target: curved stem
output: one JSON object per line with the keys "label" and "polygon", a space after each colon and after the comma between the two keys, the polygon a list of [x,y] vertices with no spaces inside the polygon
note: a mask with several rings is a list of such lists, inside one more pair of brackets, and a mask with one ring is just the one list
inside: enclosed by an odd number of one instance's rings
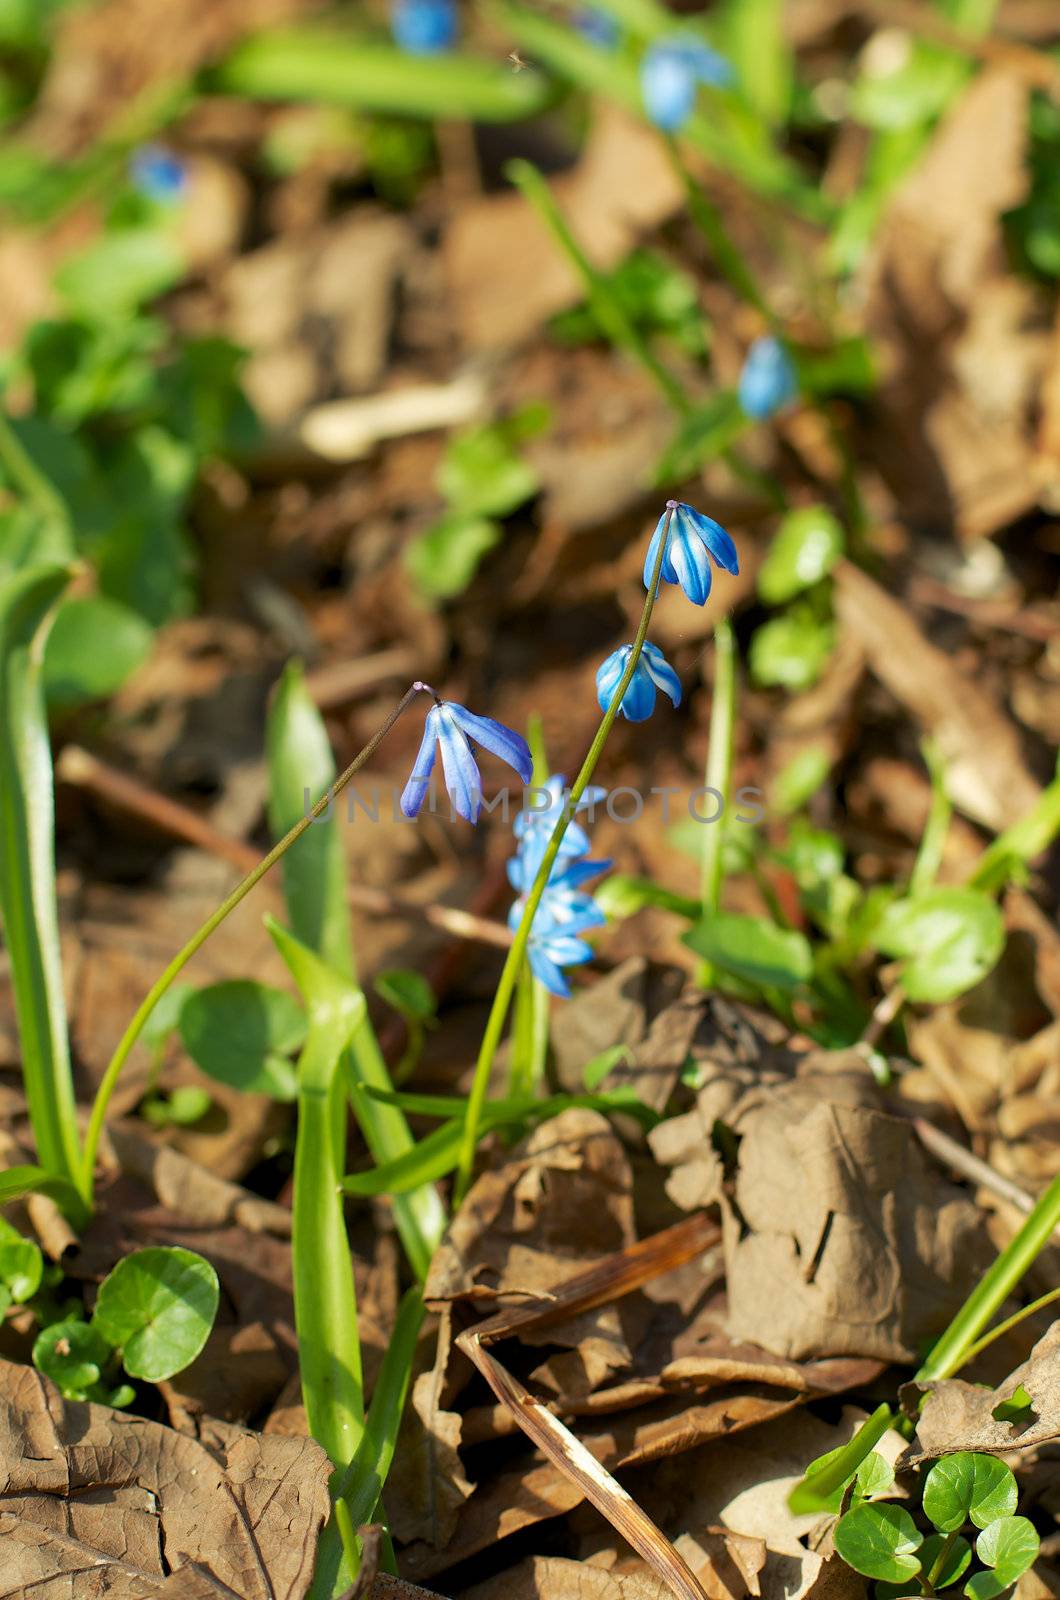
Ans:
{"label": "curved stem", "polygon": [[[723,870],[723,846],[731,788],[735,711],[735,638],[731,622],[726,616],[715,626],[715,675],[705,779],[706,786],[722,796],[722,810],[715,823],[706,827],[703,836],[701,862],[701,895],[702,915],[706,916],[719,909]],[[708,987],[713,979],[712,965],[704,960],[696,976],[703,987]]]}
{"label": "curved stem", "polygon": [[109,1102],[123,1067],[154,1007],[189,961],[216,929],[318,817],[327,810],[358,770],[370,759],[398,719],[424,686],[418,683],[411,686],[397,706],[357,756],[313,806],[262,859],[224,900],[175,956],[152,987],[129,1023],[104,1073],[91,1109],[82,1156],[82,1187],[91,1195],[98,1145]]}
{"label": "curved stem", "polygon": [[491,1071],[534,920],[566,831],[578,802],[588,785],[638,665],[658,591],[664,557],[666,553],[674,502],[670,502],[641,618],[627,665],[569,794],[568,801],[554,829],[529,894],[523,916],[501,972],[478,1055],[464,1125],[454,1202],[459,1205],[470,1184],[482,1112],[487,1096]]}

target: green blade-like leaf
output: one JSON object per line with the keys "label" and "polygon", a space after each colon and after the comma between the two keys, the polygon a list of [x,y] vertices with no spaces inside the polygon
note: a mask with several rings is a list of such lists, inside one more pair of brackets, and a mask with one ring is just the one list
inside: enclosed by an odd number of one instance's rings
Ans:
{"label": "green blade-like leaf", "polygon": [[30,1193],[44,1193],[50,1195],[69,1215],[70,1208],[79,1205],[78,1190],[67,1180],[56,1178],[44,1168],[37,1165],[23,1164],[0,1171],[0,1206],[11,1203]]}
{"label": "green blade-like leaf", "polygon": [[534,69],[515,72],[500,63],[455,53],[419,57],[384,43],[368,43],[353,36],[325,30],[290,30],[261,33],[245,42],[208,77],[209,88],[254,98],[319,102],[385,115],[501,122],[534,116],[546,106],[552,92],[546,80]]}
{"label": "green blade-like leaf", "polygon": [[53,777],[42,689],[43,650],[54,606],[68,584],[72,569],[64,565],[25,570],[8,578],[0,588],[0,903],[5,943],[11,959],[14,996],[22,1052],[25,1089],[40,1163],[52,1174],[74,1182],[78,1173],[78,1146],[61,969],[55,889]]}
{"label": "green blade-like leaf", "polygon": [[286,992],[249,980],[233,980],[212,985],[187,995],[179,1011],[179,1030],[184,1046],[205,1075],[245,1091],[264,1094],[281,1101],[293,1101],[296,1093],[296,1072],[288,1055],[302,1046],[306,1033],[305,1017],[296,1000]]}
{"label": "green blade-like leaf", "polygon": [[265,923],[305,999],[310,1029],[298,1065],[298,1125],[294,1160],[292,1257],[296,1324],[299,1340],[302,1391],[311,1432],[337,1466],[345,1466],[359,1446],[363,1428],[363,1390],[355,1288],[340,1187],[345,1147],[346,1104],[339,1064],[366,1007],[362,991],[269,917]]}
{"label": "green blade-like leaf", "polygon": [[124,1256],[101,1284],[91,1324],[112,1346],[122,1348],[124,1369],[132,1376],[155,1382],[165,1379],[189,1366],[203,1348],[211,1330],[219,1301],[219,1284],[214,1267],[199,1254],[179,1247],[150,1247]]}
{"label": "green blade-like leaf", "polygon": [[910,1514],[895,1504],[861,1502],[838,1521],[834,1535],[836,1549],[845,1562],[863,1575],[887,1582],[899,1582],[914,1577],[920,1569],[920,1562],[915,1553],[924,1541]]}
{"label": "green blade-like leaf", "polygon": [[1012,1470],[996,1457],[970,1452],[959,1452],[940,1459],[931,1468],[924,1482],[923,1507],[926,1515],[940,1532],[947,1533],[960,1529],[970,1519],[980,1530],[1000,1518],[1014,1514],[1018,1498],[1018,1487]]}

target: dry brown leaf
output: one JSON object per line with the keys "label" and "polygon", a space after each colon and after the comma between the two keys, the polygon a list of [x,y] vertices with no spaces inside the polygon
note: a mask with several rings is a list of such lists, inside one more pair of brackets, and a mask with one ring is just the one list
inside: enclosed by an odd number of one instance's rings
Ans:
{"label": "dry brown leaf", "polygon": [[670,1600],[670,1591],[658,1579],[647,1573],[615,1574],[587,1563],[557,1557],[533,1556],[520,1565],[468,1590],[463,1600]]}
{"label": "dry brown leaf", "polygon": [[946,763],[948,788],[956,806],[985,826],[998,832],[1026,815],[1040,796],[1040,787],[1024,764],[1017,730],[1000,708],[943,651],[928,641],[903,605],[859,569],[844,560],[836,569],[836,605],[842,623],[859,637],[874,674],[913,717],[923,732],[935,738]]}
{"label": "dry brown leaf", "polygon": [[208,1419],[199,1440],[153,1422],[97,1405],[63,1401],[53,1385],[32,1369],[0,1361],[0,1592],[14,1600],[94,1600],[103,1590],[115,1600],[141,1600],[177,1592],[165,1580],[189,1567],[200,1569],[182,1593],[222,1594],[248,1600],[300,1600],[310,1584],[317,1537],[328,1514],[330,1462],[315,1442],[263,1436]]}
{"label": "dry brown leaf", "polygon": [[[583,298],[584,288],[544,224],[521,195],[509,193],[481,198],[460,209],[451,222],[443,244],[457,324],[465,343],[478,349],[518,343],[547,317]],[[667,218],[681,204],[682,190],[664,148],[648,128],[612,106],[596,106],[593,126],[576,169],[553,185],[558,203],[572,218],[580,244],[593,264],[604,270],[621,261],[639,236]]]}
{"label": "dry brown leaf", "polygon": [[[943,1380],[930,1387],[918,1419],[912,1461],[964,1450],[998,1455],[1029,1449],[1060,1438],[1060,1320],[1035,1345],[1028,1360],[1015,1370],[995,1391],[958,1379]],[[1033,1409],[1025,1421],[997,1421],[992,1414],[999,1404],[1012,1397],[1021,1384],[1031,1398]]]}
{"label": "dry brown leaf", "polygon": [[448,1374],[451,1357],[451,1314],[447,1307],[441,1318],[433,1367],[416,1377],[402,1423],[392,1471],[387,1481],[386,1500],[392,1534],[403,1543],[424,1540],[437,1550],[447,1547],[461,1509],[474,1487],[463,1471],[459,1453],[462,1423],[460,1414],[450,1408],[453,1384]]}

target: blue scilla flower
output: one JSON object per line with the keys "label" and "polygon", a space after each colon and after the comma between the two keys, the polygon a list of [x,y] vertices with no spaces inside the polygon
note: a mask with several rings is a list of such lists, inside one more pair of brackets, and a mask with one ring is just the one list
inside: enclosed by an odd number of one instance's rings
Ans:
{"label": "blue scilla flower", "polygon": [[160,204],[171,204],[180,199],[187,187],[187,168],[177,155],[163,146],[156,144],[146,144],[134,151],[129,162],[129,174],[134,187],[147,198]]}
{"label": "blue scilla flower", "polygon": [[661,581],[679,585],[694,604],[704,604],[711,590],[712,576],[711,561],[733,575],[739,572],[737,551],[730,535],[717,522],[685,503],[668,501],[666,511],[660,519],[649,545],[644,568],[645,587],[650,586],[660,542],[669,523],[666,549],[661,568]]}
{"label": "blue scilla flower", "polygon": [[391,9],[391,30],[396,43],[408,53],[416,55],[431,55],[443,52],[455,44],[458,28],[457,8],[453,0],[394,0]]}
{"label": "blue scilla flower", "polygon": [[[513,830],[520,843],[520,854],[526,861],[529,878],[532,882],[567,799],[564,776],[554,774],[542,788],[549,798],[547,805],[541,806],[542,789],[535,791],[535,804],[521,810],[514,820]],[[590,841],[584,829],[572,818],[567,827],[561,842],[557,864],[567,858],[584,856],[590,850]],[[602,787],[589,785],[574,808],[576,814],[606,799],[606,792]]]}
{"label": "blue scilla flower", "polygon": [[[606,916],[590,895],[580,891],[581,883],[610,866],[610,862],[583,860],[564,865],[557,861],[539,905],[530,933],[527,950],[531,971],[551,992],[563,998],[570,997],[570,985],[561,969],[590,961],[593,952],[580,936],[606,924]],[[525,861],[521,854],[508,867],[513,886],[521,889],[520,898],[511,906],[508,921],[513,932],[517,930],[525,912],[525,896],[533,880],[526,876]]]}
{"label": "blue scilla flower", "polygon": [[441,753],[446,787],[453,807],[460,816],[472,823],[477,822],[482,800],[481,780],[472,745],[478,745],[501,758],[515,770],[524,784],[531,782],[533,762],[529,747],[522,737],[493,719],[477,716],[454,702],[438,701],[427,714],[423,737],[414,767],[401,798],[401,810],[408,818],[417,815],[425,800],[438,749]]}
{"label": "blue scilla flower", "polygon": [[[657,646],[646,640],[619,709],[621,715],[633,722],[645,721],[653,714],[658,688],[669,696],[675,708],[681,703],[681,685],[676,673]],[[632,646],[626,645],[614,651],[601,665],[596,674],[598,700],[601,710],[608,711],[631,656]]]}
{"label": "blue scilla flower", "polygon": [[797,395],[798,389],[797,375],[790,356],[781,341],[772,335],[759,337],[750,347],[739,378],[738,394],[741,407],[748,416],[757,420],[766,419]]}
{"label": "blue scilla flower", "polygon": [[619,25],[612,15],[593,6],[585,6],[577,9],[573,16],[573,24],[578,33],[589,42],[607,51],[612,51],[617,47],[620,36]]}
{"label": "blue scilla flower", "polygon": [[[564,859],[561,854],[553,865],[544,895],[554,900],[558,897],[575,895],[587,880],[609,869],[612,864],[610,859]],[[524,844],[507,863],[508,877],[512,887],[520,897],[525,897],[531,889],[536,873],[529,871],[530,860]],[[593,904],[591,897],[582,895],[581,899]]]}
{"label": "blue scilla flower", "polygon": [[702,40],[689,36],[675,36],[655,42],[646,51],[641,64],[641,92],[645,108],[650,119],[664,132],[675,133],[681,129],[693,111],[699,84],[722,88],[732,83],[734,74],[731,64]]}

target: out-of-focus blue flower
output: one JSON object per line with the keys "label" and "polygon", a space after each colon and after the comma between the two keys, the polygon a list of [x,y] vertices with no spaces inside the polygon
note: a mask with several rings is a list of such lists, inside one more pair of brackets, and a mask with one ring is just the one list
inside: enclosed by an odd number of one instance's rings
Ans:
{"label": "out-of-focus blue flower", "polygon": [[[581,883],[611,866],[609,861],[577,861],[565,864],[557,860],[536,913],[527,946],[527,954],[532,972],[551,992],[563,998],[570,997],[570,985],[561,969],[589,961],[593,951],[580,936],[605,924],[607,918],[591,896],[580,891]],[[521,895],[510,908],[508,922],[513,932],[518,929],[525,911],[525,896],[532,884],[533,875],[527,876],[527,864],[521,851],[509,865],[509,876]]]}
{"label": "out-of-focus blue flower", "polygon": [[758,420],[765,420],[797,395],[798,389],[797,375],[791,359],[783,344],[774,335],[759,337],[750,347],[739,378],[738,393],[741,407],[748,416]]}
{"label": "out-of-focus blue flower", "polygon": [[[646,721],[654,711],[657,689],[661,689],[669,696],[675,708],[681,703],[681,685],[676,673],[666,660],[661,650],[649,641],[645,641],[632,678],[621,703],[619,714],[634,722]],[[599,706],[605,711],[609,710],[630,657],[632,646],[627,645],[615,650],[603,663],[595,674]]]}
{"label": "out-of-focus blue flower", "polygon": [[457,8],[453,0],[393,0],[391,11],[391,30],[396,43],[409,54],[428,55],[444,52],[454,44],[458,30]]}
{"label": "out-of-focus blue flower", "polygon": [[175,153],[158,144],[147,144],[133,151],[129,164],[130,179],[137,190],[149,199],[161,204],[171,204],[180,199],[186,189],[188,178],[186,166]]}
{"label": "out-of-focus blue flower", "polygon": [[[535,876],[566,802],[565,778],[561,775],[553,775],[542,788],[549,796],[548,805],[541,806],[542,790],[535,791],[534,805],[525,807],[516,817],[513,825],[515,836],[520,842],[519,854],[526,862],[530,883]],[[556,864],[557,868],[566,858],[584,856],[590,849],[590,841],[584,829],[572,818],[565,831]],[[599,804],[606,796],[606,791],[598,786],[589,785],[575,806],[575,814]]]}
{"label": "out-of-focus blue flower", "polygon": [[529,784],[533,770],[533,761],[529,747],[522,737],[493,719],[477,716],[455,702],[436,703],[427,714],[423,738],[414,767],[401,798],[401,810],[408,818],[417,815],[425,800],[438,749],[441,753],[446,787],[452,806],[460,816],[472,823],[477,822],[482,800],[481,779],[471,743],[478,745],[501,758],[516,771],[524,784]]}
{"label": "out-of-focus blue flower", "polygon": [[703,84],[718,88],[729,86],[734,80],[733,68],[727,60],[702,40],[691,36],[675,36],[652,43],[645,53],[641,65],[641,92],[645,108],[650,119],[664,132],[675,133],[681,129],[693,111],[698,87]]}
{"label": "out-of-focus blue flower", "polygon": [[612,51],[617,47],[620,37],[620,27],[612,15],[593,6],[584,6],[577,9],[573,15],[573,24],[578,33],[588,41],[605,50]]}
{"label": "out-of-focus blue flower", "polygon": [[710,593],[712,578],[711,561],[734,576],[739,570],[736,548],[730,536],[720,524],[685,503],[669,501],[650,542],[645,561],[644,580],[646,588],[650,587],[660,540],[664,537],[669,513],[669,531],[661,569],[661,581],[679,585],[694,604],[703,605]]}

